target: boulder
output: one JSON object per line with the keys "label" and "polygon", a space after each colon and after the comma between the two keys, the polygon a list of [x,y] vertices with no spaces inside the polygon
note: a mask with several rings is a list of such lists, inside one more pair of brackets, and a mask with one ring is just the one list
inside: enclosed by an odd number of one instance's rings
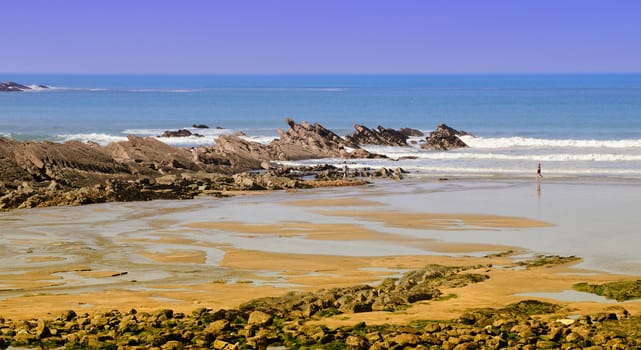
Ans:
{"label": "boulder", "polygon": [[264,312],[260,311],[254,311],[249,315],[247,323],[248,325],[265,326],[270,325],[273,320],[273,316]]}
{"label": "boulder", "polygon": [[440,124],[435,131],[431,131],[424,144],[420,148],[434,150],[445,150],[469,147],[458,136],[468,135],[468,133],[454,129],[444,124]]}
{"label": "boulder", "polygon": [[208,125],[202,124],[193,124],[192,127],[198,129],[208,129],[209,127]]}

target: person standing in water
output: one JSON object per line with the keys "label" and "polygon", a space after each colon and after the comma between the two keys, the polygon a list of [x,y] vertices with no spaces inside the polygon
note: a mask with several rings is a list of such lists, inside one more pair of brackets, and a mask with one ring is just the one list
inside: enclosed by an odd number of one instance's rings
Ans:
{"label": "person standing in water", "polygon": [[537,172],[537,180],[541,178],[543,178],[541,171],[541,165],[542,164],[538,163]]}

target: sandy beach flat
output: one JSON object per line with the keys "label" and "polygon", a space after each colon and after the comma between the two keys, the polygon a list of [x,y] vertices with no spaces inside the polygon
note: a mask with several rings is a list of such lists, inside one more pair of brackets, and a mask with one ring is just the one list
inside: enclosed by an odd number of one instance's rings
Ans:
{"label": "sandy beach flat", "polygon": [[[53,208],[3,213],[4,222],[3,237],[8,254],[0,271],[0,316],[20,319],[49,316],[71,309],[82,312],[137,309],[141,311],[165,308],[187,313],[198,307],[231,308],[259,296],[276,296],[292,290],[310,290],[378,283],[384,279],[432,264],[455,266],[479,266],[476,272],[488,275],[489,280],[444,292],[456,296],[446,300],[421,302],[402,312],[343,315],[327,321],[331,326],[364,321],[369,324],[398,323],[421,319],[451,319],[472,307],[499,307],[519,300],[534,298],[560,303],[569,315],[598,311],[620,304],[634,314],[641,313],[641,302],[612,303],[603,301],[561,300],[549,297],[571,291],[573,284],[581,282],[597,283],[636,278],[634,274],[617,274],[585,269],[584,263],[523,269],[514,263],[535,256],[525,239],[524,245],[499,243],[499,237],[546,237],[548,230],[561,231],[566,222],[535,217],[451,211],[447,213],[417,212],[394,204],[394,198],[367,190],[365,197],[336,192],[333,198],[327,191],[272,194],[229,199],[99,205],[79,208]],[[79,220],[91,216],[95,221]],[[478,237],[488,237],[480,243]]]}

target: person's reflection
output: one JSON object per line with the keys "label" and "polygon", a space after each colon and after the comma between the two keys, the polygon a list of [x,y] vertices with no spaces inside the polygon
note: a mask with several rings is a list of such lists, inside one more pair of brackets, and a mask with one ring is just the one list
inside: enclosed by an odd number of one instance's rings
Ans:
{"label": "person's reflection", "polygon": [[536,189],[537,193],[537,197],[540,198],[541,196],[541,185],[539,181],[537,181]]}

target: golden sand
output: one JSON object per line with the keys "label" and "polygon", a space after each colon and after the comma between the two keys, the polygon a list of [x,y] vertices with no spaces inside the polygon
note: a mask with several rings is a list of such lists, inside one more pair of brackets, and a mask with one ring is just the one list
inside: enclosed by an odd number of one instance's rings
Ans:
{"label": "golden sand", "polygon": [[[198,307],[217,308],[232,308],[257,297],[282,295],[288,291],[351,286],[361,284],[375,284],[388,277],[395,277],[404,271],[421,268],[428,264],[456,266],[493,265],[477,271],[491,277],[486,281],[443,292],[457,295],[449,300],[420,302],[405,310],[396,312],[378,312],[343,315],[322,321],[331,326],[364,321],[369,324],[400,323],[421,319],[451,319],[470,308],[504,306],[509,303],[529,298],[515,295],[520,293],[557,292],[571,289],[573,284],[580,282],[601,283],[630,277],[608,274],[588,274],[569,265],[523,269],[511,268],[513,261],[509,256],[412,255],[363,257],[282,253],[238,249],[183,237],[178,233],[142,238],[125,238],[121,242],[178,244],[192,249],[158,250],[150,247],[136,253],[165,266],[188,264],[204,264],[207,257],[203,246],[215,247],[225,252],[219,267],[230,271],[226,278],[212,277],[210,281],[186,283],[166,278],[160,283],[142,284],[128,278],[126,265],[123,269],[93,269],[53,257],[32,257],[29,261],[57,264],[51,267],[35,269],[21,273],[0,275],[1,288],[5,293],[0,300],[0,317],[23,319],[55,315],[69,309],[88,313],[114,309],[147,311],[160,308],[170,308],[180,312],[189,312]],[[294,222],[255,225],[239,222],[197,222],[185,226],[189,228],[207,229],[250,235],[302,236],[314,240],[368,240],[423,247],[439,253],[467,253],[513,251],[518,252],[519,248],[482,244],[460,244],[381,233],[353,224]],[[495,229],[545,227],[552,224],[525,218],[488,215],[450,214],[427,214],[380,210],[317,210],[321,214],[330,217],[352,217],[393,227],[432,230]],[[355,198],[294,201],[286,204],[309,207],[359,206],[365,208],[378,207],[380,203]],[[107,290],[87,291],[69,287],[56,287],[61,281],[60,273],[67,272],[79,279],[88,278],[113,282]],[[553,301],[579,313],[603,310],[612,304]],[[634,314],[641,313],[641,302],[627,302],[624,307]],[[99,250],[87,250],[87,259],[104,259]],[[170,268],[162,272],[177,274]]]}

